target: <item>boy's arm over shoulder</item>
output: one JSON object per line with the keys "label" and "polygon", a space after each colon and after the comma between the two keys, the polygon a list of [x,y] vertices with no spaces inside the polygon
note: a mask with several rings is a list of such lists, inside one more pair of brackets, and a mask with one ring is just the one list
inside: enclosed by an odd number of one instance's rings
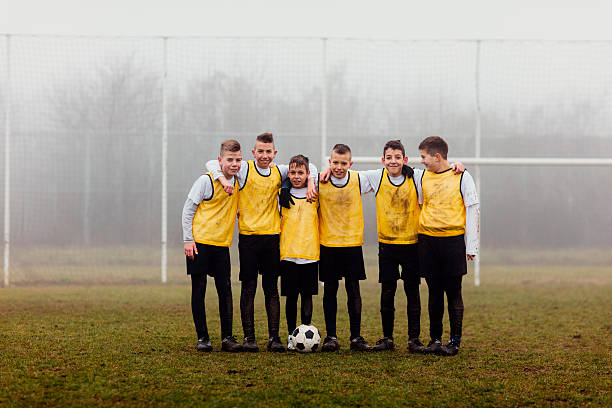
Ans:
{"label": "boy's arm over shoulder", "polygon": [[357,171],[359,175],[361,191],[361,195],[371,192],[377,192],[384,169],[380,168],[380,169],[371,170],[367,170]]}
{"label": "boy's arm over shoulder", "polygon": [[215,180],[216,180],[223,175],[218,160],[214,159],[215,160],[210,160],[206,162],[206,167],[208,171],[212,173],[214,181]]}
{"label": "boy's arm over shoulder", "polygon": [[[207,169],[213,176],[213,180],[218,180],[223,179],[222,180],[226,181],[225,177],[224,177],[219,164],[219,160],[209,160],[206,164]],[[238,172],[235,177],[236,177],[241,188],[244,184],[245,180],[248,173],[248,161],[242,161],[241,166]]]}
{"label": "boy's arm over shoulder", "polygon": [[413,178],[417,192],[418,200],[420,205],[424,204],[423,203],[422,178],[424,173],[424,169],[414,168]]}

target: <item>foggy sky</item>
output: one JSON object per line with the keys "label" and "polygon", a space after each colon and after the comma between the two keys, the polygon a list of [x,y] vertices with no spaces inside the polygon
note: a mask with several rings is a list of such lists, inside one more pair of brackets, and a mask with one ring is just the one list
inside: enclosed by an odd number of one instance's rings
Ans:
{"label": "foggy sky", "polygon": [[0,33],[91,35],[172,35],[308,37],[336,37],[398,39],[499,39],[612,40],[612,28],[609,23],[609,17],[612,13],[612,4],[604,0],[469,0],[458,2],[447,0],[418,1],[382,0],[374,2],[363,0],[316,0],[305,2],[266,0],[255,2],[245,0],[211,1],[181,0],[169,1],[121,0],[93,1],[62,0],[47,2],[36,0],[1,0],[0,5]]}

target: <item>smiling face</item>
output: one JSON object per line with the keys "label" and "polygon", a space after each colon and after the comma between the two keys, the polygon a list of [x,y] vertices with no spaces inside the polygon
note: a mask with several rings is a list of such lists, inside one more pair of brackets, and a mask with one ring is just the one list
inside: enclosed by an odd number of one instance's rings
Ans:
{"label": "smiling face", "polygon": [[295,163],[291,163],[289,169],[288,176],[293,187],[296,188],[302,188],[306,186],[307,181],[309,174],[309,170],[305,166],[299,165]]}
{"label": "smiling face", "polygon": [[331,156],[329,160],[331,173],[336,178],[341,179],[345,177],[349,169],[353,165],[351,153],[340,154],[334,151],[333,150]]}
{"label": "smiling face", "polygon": [[252,151],[253,156],[259,168],[268,168],[270,164],[276,156],[277,152],[275,149],[274,143],[267,143],[256,141],[254,148]]}
{"label": "smiling face", "polygon": [[421,162],[425,167],[428,171],[435,172],[440,171],[442,158],[440,154],[436,152],[433,156],[424,149],[419,150],[421,158]]}
{"label": "smiling face", "polygon": [[218,157],[219,164],[223,173],[226,178],[230,178],[236,175],[240,169],[242,161],[242,156],[241,151],[233,152],[228,151],[224,151],[222,156]]}
{"label": "smiling face", "polygon": [[402,166],[407,163],[408,159],[402,152],[401,150],[389,148],[385,150],[385,153],[382,159],[382,162],[391,177],[399,177],[402,173]]}

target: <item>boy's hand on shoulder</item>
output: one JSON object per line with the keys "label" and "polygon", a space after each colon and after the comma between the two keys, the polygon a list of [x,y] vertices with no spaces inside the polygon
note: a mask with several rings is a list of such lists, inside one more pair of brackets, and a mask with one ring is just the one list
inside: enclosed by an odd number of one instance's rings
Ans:
{"label": "boy's hand on shoulder", "polygon": [[318,195],[316,188],[314,179],[313,178],[309,178],[307,184],[307,189],[306,196],[307,202],[311,203],[315,201]]}
{"label": "boy's hand on shoulder", "polygon": [[187,257],[192,260],[194,259],[194,255],[198,255],[197,248],[195,242],[185,242],[184,245],[184,252]]}
{"label": "boy's hand on shoulder", "polygon": [[224,190],[227,194],[232,195],[234,191],[234,185],[229,183],[227,179],[224,176],[220,176],[218,180],[222,185]]}
{"label": "boy's hand on shoulder", "polygon": [[410,178],[412,178],[414,174],[414,169],[404,164],[402,167],[402,173],[405,177]]}
{"label": "boy's hand on shoulder", "polygon": [[455,174],[460,174],[464,172],[465,170],[465,166],[460,162],[456,162],[458,163],[453,163],[451,166]]}
{"label": "boy's hand on shoulder", "polygon": [[292,198],[290,192],[290,187],[286,187],[284,184],[280,190],[279,197],[279,202],[280,206],[285,208],[290,209],[291,205],[295,203]]}
{"label": "boy's hand on shoulder", "polygon": [[327,182],[330,178],[331,174],[331,170],[332,169],[328,168],[324,170],[319,174],[319,182],[323,183],[327,183]]}

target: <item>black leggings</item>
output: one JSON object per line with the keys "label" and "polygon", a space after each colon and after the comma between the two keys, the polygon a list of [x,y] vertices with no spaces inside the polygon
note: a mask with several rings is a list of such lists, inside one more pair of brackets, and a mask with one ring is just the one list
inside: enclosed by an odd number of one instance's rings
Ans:
{"label": "black leggings", "polygon": [[430,321],[430,335],[431,339],[441,339],[443,330],[444,300],[444,293],[446,293],[448,304],[448,309],[450,324],[450,337],[461,337],[462,333],[462,324],[464,308],[461,291],[462,275],[458,276],[450,276],[442,278],[431,279],[431,278],[426,279],[429,291],[429,298],[428,305]]}
{"label": "black leggings", "polygon": [[[360,336],[360,330],[362,303],[360,292],[359,280],[349,280],[345,279],[345,287],[347,294],[347,306],[349,315],[351,339]],[[337,337],[336,330],[337,298],[337,294],[340,281],[334,280],[324,282],[323,306],[326,326],[327,336],[333,337]]]}
{"label": "black leggings", "polygon": [[[266,313],[267,313],[269,337],[278,337],[279,330],[280,310],[280,303],[278,291],[278,277],[271,274],[264,274],[262,277],[262,285],[264,293]],[[255,338],[254,317],[254,303],[257,286],[257,278],[251,280],[243,281],[241,288],[240,306],[242,323],[245,338]]]}
{"label": "black leggings", "polygon": [[[192,289],[191,303],[192,313],[198,339],[202,338],[209,339],[209,335],[206,320],[205,303],[205,299],[207,283],[207,275],[201,274],[191,275]],[[219,278],[215,278],[215,284],[219,302],[219,309],[221,329],[221,339],[232,335],[232,324],[233,308],[231,286],[229,277]]]}
{"label": "black leggings", "polygon": [[[380,310],[384,337],[393,337],[394,321],[394,313],[395,309],[394,304],[395,295],[397,287],[397,280],[382,282],[381,297],[380,302],[381,306]],[[408,328],[409,339],[418,339],[420,335],[420,317],[421,307],[420,300],[419,285],[410,282],[404,281],[404,290],[407,297],[407,306]]]}
{"label": "black leggings", "polygon": [[[286,296],[286,300],[285,309],[287,322],[288,334],[292,334],[296,327],[297,315],[297,310],[298,294],[290,296]],[[301,324],[311,325],[313,306],[312,299],[312,295],[299,295],[301,298]]]}

